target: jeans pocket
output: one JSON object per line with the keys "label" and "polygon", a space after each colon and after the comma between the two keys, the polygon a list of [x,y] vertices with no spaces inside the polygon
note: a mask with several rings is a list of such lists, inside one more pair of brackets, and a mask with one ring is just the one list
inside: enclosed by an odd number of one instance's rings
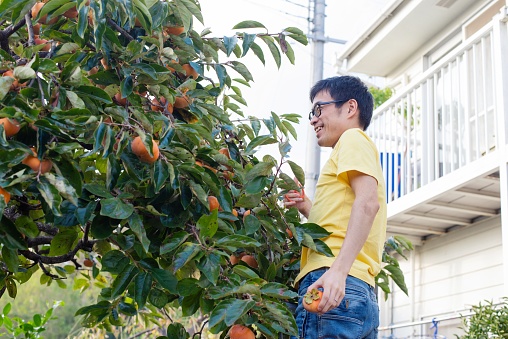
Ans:
{"label": "jeans pocket", "polygon": [[369,305],[368,297],[363,290],[356,289],[355,286],[349,287],[346,286],[346,294],[340,305],[321,316],[319,327],[320,338],[339,338],[346,339],[361,338],[364,328],[364,323],[369,311],[368,303]]}

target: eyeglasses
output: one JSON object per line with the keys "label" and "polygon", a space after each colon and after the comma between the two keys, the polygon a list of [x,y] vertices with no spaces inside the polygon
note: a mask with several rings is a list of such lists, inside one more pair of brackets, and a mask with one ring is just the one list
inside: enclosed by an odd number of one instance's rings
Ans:
{"label": "eyeglasses", "polygon": [[314,107],[309,113],[309,121],[310,119],[311,121],[314,116],[319,118],[322,112],[322,106],[334,103],[338,104],[342,104],[348,101],[349,100],[333,100],[335,101],[319,102],[314,106]]}

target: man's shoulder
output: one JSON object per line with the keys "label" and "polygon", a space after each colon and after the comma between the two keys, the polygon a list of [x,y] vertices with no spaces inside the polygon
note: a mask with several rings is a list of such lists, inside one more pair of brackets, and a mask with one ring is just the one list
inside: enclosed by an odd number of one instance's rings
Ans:
{"label": "man's shoulder", "polygon": [[363,130],[359,128],[350,128],[343,132],[343,133],[339,141],[352,140],[364,140],[371,141],[370,137]]}

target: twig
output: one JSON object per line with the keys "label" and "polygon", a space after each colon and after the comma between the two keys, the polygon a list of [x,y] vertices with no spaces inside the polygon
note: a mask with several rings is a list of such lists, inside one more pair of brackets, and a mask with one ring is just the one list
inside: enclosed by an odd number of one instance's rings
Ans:
{"label": "twig", "polygon": [[128,32],[118,25],[115,21],[110,18],[107,18],[107,22],[111,25],[119,32],[130,41],[133,41],[134,39]]}
{"label": "twig", "polygon": [[128,338],[126,339],[132,339],[142,336],[144,334],[152,332],[158,329],[156,328],[151,328],[153,329],[148,329]]}
{"label": "twig", "polygon": [[52,278],[53,279],[64,279],[60,277],[49,272],[43,264],[39,261],[39,265],[44,274]]}
{"label": "twig", "polygon": [[31,46],[35,45],[35,37],[33,29],[32,21],[31,20],[31,15],[29,11],[25,16],[26,26],[27,24],[28,37],[29,37],[28,41],[28,45]]}

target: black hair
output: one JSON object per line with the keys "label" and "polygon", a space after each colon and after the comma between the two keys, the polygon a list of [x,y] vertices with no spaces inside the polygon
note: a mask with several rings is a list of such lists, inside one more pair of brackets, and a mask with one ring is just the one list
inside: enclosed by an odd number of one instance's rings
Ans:
{"label": "black hair", "polygon": [[317,94],[324,91],[329,93],[334,100],[343,100],[356,99],[360,113],[359,117],[360,123],[365,131],[370,124],[373,112],[373,97],[368,88],[358,77],[352,76],[336,76],[320,80],[310,89],[310,100],[313,101]]}

